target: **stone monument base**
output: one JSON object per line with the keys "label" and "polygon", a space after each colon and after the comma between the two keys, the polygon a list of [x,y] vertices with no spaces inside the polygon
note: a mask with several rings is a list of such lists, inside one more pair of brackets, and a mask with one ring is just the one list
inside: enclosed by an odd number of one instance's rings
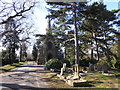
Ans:
{"label": "stone monument base", "polygon": [[74,80],[76,79],[73,79],[73,75],[68,75],[70,76],[65,75],[61,75],[57,74],[57,75],[60,79],[64,81],[69,85],[73,87],[79,86],[83,86],[87,84],[85,83],[88,81],[81,79],[83,78],[78,79]]}
{"label": "stone monument base", "polygon": [[74,67],[74,73],[71,75],[63,75],[63,68],[61,68],[61,73],[56,75],[58,76],[58,77],[63,80],[69,85],[74,87],[77,86],[82,86],[86,85],[86,80],[83,80],[79,72],[78,68],[78,64],[75,64]]}
{"label": "stone monument base", "polygon": [[65,81],[66,77],[66,75],[63,75],[57,74],[57,77],[61,78],[60,79]]}
{"label": "stone monument base", "polygon": [[86,85],[86,80],[75,80],[69,79],[71,80],[66,80],[66,83],[71,86],[74,87],[78,86],[82,86]]}

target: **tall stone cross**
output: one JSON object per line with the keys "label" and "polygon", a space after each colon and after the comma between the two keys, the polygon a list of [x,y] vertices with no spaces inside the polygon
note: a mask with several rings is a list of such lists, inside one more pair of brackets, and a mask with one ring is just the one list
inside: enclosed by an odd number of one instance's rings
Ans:
{"label": "tall stone cross", "polygon": [[77,80],[80,79],[79,71],[78,64],[75,64],[74,69],[74,74],[73,79]]}

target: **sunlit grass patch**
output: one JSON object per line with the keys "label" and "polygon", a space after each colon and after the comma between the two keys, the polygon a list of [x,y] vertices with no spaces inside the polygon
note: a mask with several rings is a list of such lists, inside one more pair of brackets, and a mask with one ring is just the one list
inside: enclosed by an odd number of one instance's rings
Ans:
{"label": "sunlit grass patch", "polygon": [[14,68],[16,66],[6,65],[2,67],[0,67],[0,69],[4,69],[9,70]]}
{"label": "sunlit grass patch", "polygon": [[51,73],[47,73],[47,75],[54,75],[58,73],[53,72],[49,72]]}
{"label": "sunlit grass patch", "polygon": [[95,84],[95,87],[98,88],[109,88],[109,86],[101,84]]}
{"label": "sunlit grass patch", "polygon": [[94,88],[110,88],[115,87],[113,88],[118,88],[117,83],[118,85],[118,81],[120,80],[120,78],[118,78],[114,76],[109,76],[97,73],[92,73],[94,74],[89,73],[91,74],[88,73],[86,77],[84,77],[88,82],[89,80],[91,84],[94,85]]}
{"label": "sunlit grass patch", "polygon": [[5,65],[1,67],[0,68],[0,73],[2,73],[8,71],[17,67],[21,65],[27,63],[25,62],[20,62],[16,63]]}
{"label": "sunlit grass patch", "polygon": [[19,63],[14,63],[10,65],[17,66],[22,65],[28,62],[17,62]]}

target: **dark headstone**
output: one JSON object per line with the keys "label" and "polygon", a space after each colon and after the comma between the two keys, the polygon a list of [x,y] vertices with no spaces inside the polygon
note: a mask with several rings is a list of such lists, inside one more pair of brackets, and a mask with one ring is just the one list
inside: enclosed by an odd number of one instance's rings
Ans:
{"label": "dark headstone", "polygon": [[97,71],[102,71],[102,66],[100,65],[96,65],[95,67]]}
{"label": "dark headstone", "polygon": [[89,64],[89,71],[95,71],[94,68],[94,64]]}
{"label": "dark headstone", "polygon": [[104,64],[102,67],[102,71],[105,73],[108,73],[108,69],[109,69],[107,65]]}

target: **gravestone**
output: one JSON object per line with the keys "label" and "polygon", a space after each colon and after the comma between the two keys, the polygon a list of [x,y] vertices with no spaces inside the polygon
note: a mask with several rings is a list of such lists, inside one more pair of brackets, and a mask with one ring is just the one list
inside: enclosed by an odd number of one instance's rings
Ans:
{"label": "gravestone", "polygon": [[66,63],[63,63],[63,71],[66,71]]}
{"label": "gravestone", "polygon": [[60,75],[63,75],[64,71],[66,71],[66,63],[63,63],[63,68],[62,66]]}
{"label": "gravestone", "polygon": [[75,64],[73,68],[74,72],[72,75],[63,75],[64,72],[66,68],[66,64],[65,63],[61,69],[61,73],[56,75],[58,76],[58,77],[63,80],[69,85],[71,86],[75,86],[84,85],[82,86],[86,85],[86,80],[83,80],[81,76],[80,74],[79,76],[79,71],[78,64]]}
{"label": "gravestone", "polygon": [[100,65],[96,65],[95,67],[97,71],[102,71],[102,66]]}
{"label": "gravestone", "polygon": [[89,63],[89,71],[95,71],[94,66],[94,64]]}
{"label": "gravestone", "polygon": [[105,63],[102,67],[103,74],[104,73],[108,73],[108,69],[109,69],[107,65]]}
{"label": "gravestone", "polygon": [[61,72],[60,75],[63,75],[64,70],[65,69],[61,68]]}
{"label": "gravestone", "polygon": [[66,77],[66,80],[65,80],[68,85],[73,86],[75,86],[84,85],[82,86],[86,85],[86,80],[83,80],[80,74],[79,75],[79,71],[78,64],[75,64],[73,68],[74,72],[73,75],[70,75]]}
{"label": "gravestone", "polygon": [[74,69],[74,74],[73,79],[80,79],[79,71],[78,64],[75,64],[74,68],[73,71]]}

